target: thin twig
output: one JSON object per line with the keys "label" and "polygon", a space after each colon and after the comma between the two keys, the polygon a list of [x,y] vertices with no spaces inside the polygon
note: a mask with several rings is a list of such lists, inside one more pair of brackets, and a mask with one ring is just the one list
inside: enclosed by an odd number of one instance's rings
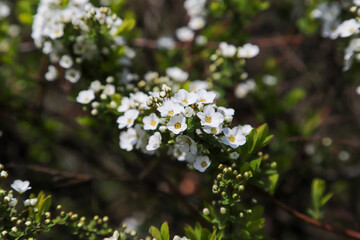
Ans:
{"label": "thin twig", "polygon": [[253,187],[254,189],[269,199],[276,205],[282,209],[289,214],[300,220],[318,228],[325,230],[325,231],[348,237],[355,239],[360,239],[360,232],[357,232],[353,230],[344,228],[345,229],[335,227],[329,224],[321,222],[317,220],[303,214],[289,206],[278,200],[263,190],[257,187]]}

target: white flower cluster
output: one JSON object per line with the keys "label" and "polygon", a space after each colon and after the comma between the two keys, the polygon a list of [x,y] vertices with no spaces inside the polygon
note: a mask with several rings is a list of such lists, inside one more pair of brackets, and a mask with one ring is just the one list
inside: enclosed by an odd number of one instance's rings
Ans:
{"label": "white flower cluster", "polygon": [[244,82],[238,84],[236,87],[234,92],[236,97],[240,99],[242,99],[246,97],[250,92],[254,90],[256,86],[256,82],[252,79],[249,79]]}
{"label": "white flower cluster", "polygon": [[118,110],[122,115],[118,117],[117,121],[119,129],[127,129],[120,133],[120,148],[129,151],[135,149],[139,149],[145,153],[150,154],[155,154],[161,146],[168,146],[170,154],[180,161],[185,161],[193,165],[194,168],[202,172],[206,170],[210,165],[210,158],[202,152],[204,147],[200,135],[206,134],[210,136],[218,142],[228,146],[233,149],[232,152],[240,146],[246,143],[246,136],[251,132],[252,127],[248,125],[230,128],[235,109],[219,107],[213,103],[216,96],[214,92],[204,90],[200,90],[196,92],[189,92],[184,89],[180,89],[175,95],[171,96],[171,90],[168,86],[164,85],[161,92],[150,92],[150,96],[142,92],[131,93],[129,97],[123,97]]}
{"label": "white flower cluster", "polygon": [[339,3],[337,2],[332,2],[331,4],[329,3],[322,3],[317,6],[318,7],[314,9],[311,14],[313,18],[320,19],[322,22],[322,36],[328,38],[334,39],[338,37],[339,35],[337,29],[340,23],[339,19],[338,18],[341,11],[341,7]]}
{"label": "white flower cluster", "polygon": [[225,42],[221,42],[219,45],[219,48],[222,56],[228,58],[234,57],[236,54],[238,58],[246,58],[244,59],[252,58],[258,55],[260,51],[259,47],[256,45],[249,43],[247,43],[242,46],[238,48],[231,44],[229,44]]}
{"label": "white flower cluster", "polygon": [[[206,20],[205,18],[206,12],[205,8],[206,2],[206,0],[185,0],[184,3],[184,7],[186,10],[189,17],[190,15],[190,19],[187,26],[184,26],[176,30],[176,35],[179,40],[183,42],[191,41],[193,40],[195,36],[195,32],[204,28],[206,24]],[[197,43],[204,43],[204,37],[202,36],[198,36],[196,40]]]}
{"label": "white flower cluster", "polygon": [[[91,60],[100,54],[108,55],[110,51],[109,48],[123,46],[125,42],[121,36],[117,36],[117,32],[123,21],[115,14],[111,14],[111,11],[105,7],[99,8],[95,7],[87,0],[70,0],[67,5],[63,8],[61,1],[53,0],[41,0],[34,18],[32,29],[32,37],[37,47],[42,48],[43,53],[49,55],[52,64],[59,64],[65,71],[65,79],[72,83],[76,83],[81,77],[78,65],[87,60]],[[94,26],[103,27],[108,31],[112,42],[112,46],[100,46],[87,36],[94,30]],[[54,81],[58,76],[58,72],[55,66],[50,65],[44,77],[49,81]],[[133,50],[125,46],[125,59],[120,61],[123,65],[128,64],[129,59],[133,58],[135,54]],[[72,32],[72,36],[76,32],[74,40],[66,39],[66,44],[61,40],[68,28]],[[68,41],[71,42],[70,48]]]}
{"label": "white flower cluster", "polygon": [[[356,0],[353,0],[353,6],[350,8],[351,12],[356,12],[358,16],[344,21],[340,23],[338,17],[341,11],[341,7],[339,3],[335,2],[331,4],[322,3],[312,12],[313,18],[318,18],[323,20],[322,36],[332,38],[330,39],[335,39],[339,37],[345,38],[353,36],[360,33],[360,23],[358,17],[360,14],[360,1]],[[344,71],[348,70],[351,66],[354,59],[360,61],[360,38],[356,37],[350,40],[349,46],[345,49],[344,60]]]}

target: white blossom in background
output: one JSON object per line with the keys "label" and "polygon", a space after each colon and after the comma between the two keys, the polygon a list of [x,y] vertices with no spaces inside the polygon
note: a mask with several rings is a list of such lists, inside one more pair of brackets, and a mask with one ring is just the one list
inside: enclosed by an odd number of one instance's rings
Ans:
{"label": "white blossom in background", "polygon": [[223,143],[233,148],[236,148],[246,143],[246,138],[243,134],[241,126],[238,126],[231,129],[229,128],[224,128],[223,131],[224,135],[222,138]]}
{"label": "white blossom in background", "polygon": [[11,185],[12,188],[16,191],[20,193],[22,193],[26,192],[26,191],[31,189],[30,184],[30,182],[29,181],[15,180]]}
{"label": "white blossom in background", "polygon": [[9,16],[11,11],[10,8],[5,2],[1,1],[0,2],[0,19],[5,18]]}
{"label": "white blossom in background", "polygon": [[192,17],[189,22],[188,25],[190,29],[195,30],[193,31],[199,30],[205,27],[206,21],[203,17],[199,16],[194,16],[196,17]]}
{"label": "white blossom in background", "polygon": [[235,96],[240,99],[244,98],[245,97],[252,91],[255,89],[256,85],[255,81],[251,79],[250,79],[243,83],[240,83],[236,86],[235,91]]}
{"label": "white blossom in background", "polygon": [[94,91],[95,92],[97,92],[101,90],[101,86],[102,86],[101,82],[99,80],[96,80],[92,81],[90,85],[90,89]]}
{"label": "white blossom in background", "polygon": [[194,80],[196,81],[191,81],[189,85],[189,91],[196,92],[198,92],[200,90],[208,90],[209,88],[209,83],[207,81],[201,80]]}
{"label": "white blossom in background", "polygon": [[111,84],[106,84],[104,87],[103,93],[108,96],[111,96],[115,94],[115,86]]}
{"label": "white blossom in background", "polygon": [[221,55],[224,57],[234,57],[237,51],[237,48],[233,45],[229,44],[225,42],[221,42],[219,45],[219,48],[221,52]]}
{"label": "white blossom in background", "polygon": [[203,172],[209,167],[211,163],[208,156],[198,156],[195,161],[193,165],[195,169],[201,172]]}
{"label": "white blossom in background", "polygon": [[133,128],[128,128],[128,130],[120,133],[120,143],[119,141],[120,148],[128,151],[132,151],[134,147],[135,144],[137,143],[138,139],[136,130]]}
{"label": "white blossom in background", "polygon": [[183,42],[192,41],[195,35],[195,33],[190,28],[186,27],[181,27],[176,30],[176,35],[179,40]]}
{"label": "white blossom in background", "polygon": [[45,74],[45,79],[48,81],[54,81],[58,76],[58,72],[55,66],[51,65],[48,66],[48,70]]}
{"label": "white blossom in background", "polygon": [[200,46],[204,46],[208,41],[206,37],[203,35],[198,35],[197,37],[196,35],[195,41],[196,45]]}
{"label": "white blossom in background", "polygon": [[329,21],[327,22],[335,21],[339,15],[341,11],[341,7],[339,3],[337,2],[333,2],[330,4],[326,3],[322,3],[317,6],[312,12],[311,14],[313,18],[321,19],[324,21]]}
{"label": "white blossom in background", "polygon": [[8,194],[6,198],[5,196],[4,199],[8,198],[9,203],[7,204],[11,207],[15,207],[17,205],[18,201],[12,194]]}
{"label": "white blossom in background", "polygon": [[237,56],[241,58],[252,58],[258,55],[260,51],[259,47],[256,45],[249,43],[247,43],[243,45],[243,46],[238,49]]}
{"label": "white blossom in background", "polygon": [[171,68],[167,68],[166,71],[167,76],[168,76],[174,80],[179,82],[183,82],[187,80],[189,76],[189,74],[181,69],[177,67],[169,67]]}
{"label": "white blossom in background", "polygon": [[79,70],[73,69],[69,69],[65,71],[65,79],[72,83],[74,83],[78,82],[81,76],[81,74]]}
{"label": "white blossom in background", "polygon": [[268,86],[273,86],[277,84],[277,78],[275,76],[271,75],[264,75],[262,79],[263,83]]}
{"label": "white blossom in background", "polygon": [[175,48],[175,42],[173,38],[172,37],[164,36],[162,37],[160,37],[157,41],[157,46],[159,49],[163,49],[170,50]]}
{"label": "white blossom in background", "polygon": [[91,102],[91,101],[95,99],[95,94],[93,90],[89,89],[90,90],[84,90],[80,91],[76,99],[77,102],[81,104],[87,104]]}
{"label": "white blossom in background", "polygon": [[63,55],[60,59],[59,64],[62,68],[67,69],[72,67],[73,66],[73,62],[72,58],[68,55]]}

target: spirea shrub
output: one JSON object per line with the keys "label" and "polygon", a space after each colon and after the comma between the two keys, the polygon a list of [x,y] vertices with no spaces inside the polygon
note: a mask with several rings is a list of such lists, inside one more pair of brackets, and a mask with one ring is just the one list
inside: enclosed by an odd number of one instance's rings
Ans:
{"label": "spirea shrub", "polygon": [[[271,2],[259,0],[188,0],[172,3],[181,7],[185,18],[168,32],[151,37],[136,22],[131,6],[138,3],[113,0],[22,0],[18,1],[0,1],[0,65],[1,77],[5,77],[3,95],[9,109],[31,109],[32,124],[43,126],[44,134],[33,134],[44,138],[41,144],[51,144],[51,136],[47,139],[47,133],[62,135],[60,127],[50,121],[39,119],[42,109],[49,109],[54,116],[61,115],[60,109],[65,102],[51,104],[51,97],[56,98],[58,93],[64,94],[68,101],[84,110],[75,114],[79,125],[85,129],[78,137],[86,139],[95,148],[106,142],[105,146],[116,145],[116,164],[91,161],[96,173],[104,169],[113,170],[113,174],[106,175],[134,185],[148,176],[149,184],[166,194],[173,193],[189,210],[192,222],[185,224],[167,212],[167,218],[147,225],[146,230],[135,231],[139,223],[114,225],[109,216],[86,216],[61,206],[55,197],[33,186],[31,181],[18,179],[11,169],[19,166],[6,163],[0,164],[0,239],[38,239],[50,232],[63,231],[75,238],[114,240],[122,239],[191,240],[248,239],[269,239],[263,231],[266,223],[264,215],[268,200],[302,221],[335,233],[360,238],[354,230],[339,229],[318,220],[324,218],[324,207],[334,194],[326,190],[326,181],[311,175],[311,199],[307,209],[309,217],[277,200],[274,195],[280,179],[279,170],[285,173],[293,156],[315,155],[314,145],[306,145],[301,153],[287,142],[309,138],[321,124],[330,110],[326,108],[319,113],[297,107],[307,94],[303,87],[296,87],[288,92],[276,87],[282,80],[279,59],[267,58],[262,69],[255,71],[257,58],[272,44],[282,49],[283,40],[262,41],[251,38],[251,26],[256,16],[266,15]],[[359,60],[360,43],[358,37],[360,26],[358,17],[360,2],[354,0],[349,8],[353,18],[342,21],[342,6],[340,2],[312,1],[304,3],[303,16],[297,20],[298,28],[306,34],[316,31],[315,25],[320,21],[322,38],[351,38],[345,50],[343,70],[350,70],[354,60]],[[79,181],[98,181],[101,177],[62,172],[24,162],[25,167],[61,178],[73,178]],[[38,92],[43,96],[47,85],[54,91],[33,105],[26,105],[31,94],[22,96],[23,89],[32,88],[31,78],[38,78],[44,88]],[[291,39],[282,50],[297,71],[309,72],[306,64],[299,60],[289,46],[297,42]],[[182,183],[179,191],[175,182],[184,173],[197,179]],[[19,56],[30,52],[36,60],[27,66]],[[290,116],[293,109],[296,114],[308,116],[304,125],[297,125],[296,117]],[[22,121],[17,128],[26,133],[32,129],[31,124]],[[98,139],[91,139],[90,129],[97,124]],[[323,147],[331,147],[331,138],[321,138]],[[338,157],[346,162],[351,156],[342,150]],[[200,188],[203,198],[188,197]],[[119,172],[117,166],[132,167],[132,171]],[[34,65],[40,68],[35,77],[29,71]],[[269,129],[267,119],[278,129]],[[92,158],[92,152],[82,151],[88,158]],[[67,164],[73,157],[67,156],[62,164]],[[62,145],[72,145],[72,142],[63,141]],[[39,151],[28,151],[36,157]],[[290,184],[297,184],[295,180],[289,178]],[[22,100],[9,101],[15,96]],[[121,202],[121,207],[126,209],[127,205]],[[303,164],[297,169],[302,172]],[[18,64],[14,70],[9,67]],[[300,137],[291,139],[297,133]],[[111,190],[110,195],[118,190]]]}

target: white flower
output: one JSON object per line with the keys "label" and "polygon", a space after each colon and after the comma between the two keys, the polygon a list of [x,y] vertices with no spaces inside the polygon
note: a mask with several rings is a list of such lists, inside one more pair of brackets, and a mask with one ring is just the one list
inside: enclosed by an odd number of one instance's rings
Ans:
{"label": "white flower", "polygon": [[259,54],[260,49],[259,48],[257,45],[254,45],[250,43],[247,43],[243,45],[243,46],[238,49],[238,54],[237,52],[238,57],[245,58],[250,58],[254,57]]}
{"label": "white flower", "polygon": [[80,71],[75,69],[69,69],[65,71],[65,79],[72,83],[76,83],[80,79],[81,75]]}
{"label": "white flower", "polygon": [[181,152],[190,153],[194,155],[198,154],[197,153],[197,147],[195,141],[190,137],[185,135],[180,135],[182,136],[178,136],[176,139],[175,145],[178,147]]}
{"label": "white flower", "polygon": [[130,128],[125,132],[126,131],[121,132],[120,137],[120,143],[119,141],[120,148],[128,151],[132,151],[134,146],[137,142],[138,138],[136,130],[134,128]]}
{"label": "white flower", "polygon": [[216,96],[216,93],[202,89],[202,90],[197,91],[196,93],[198,97],[198,102],[203,104],[212,103],[213,103],[214,100]]}
{"label": "white flower", "polygon": [[5,178],[9,177],[8,176],[8,172],[4,170],[3,169],[0,173],[0,177]]}
{"label": "white flower", "polygon": [[189,76],[190,75],[186,72],[177,67],[171,67],[166,69],[166,74],[171,78],[176,81],[181,82],[183,82],[187,80]]}
{"label": "white flower", "polygon": [[105,240],[118,240],[118,239],[120,235],[118,231],[116,229],[115,232],[114,232],[112,237],[106,238],[103,239]]}
{"label": "white flower", "polygon": [[200,35],[196,37],[195,40],[196,45],[203,46],[207,43],[207,38],[205,36],[201,35]]}
{"label": "white flower", "polygon": [[218,107],[217,110],[225,116],[223,117],[231,117],[235,114],[235,110],[232,108]]}
{"label": "white flower", "polygon": [[11,185],[11,187],[15,190],[20,193],[24,193],[26,191],[31,189],[30,184],[30,182],[29,181],[15,180]]}
{"label": "white flower", "polygon": [[244,136],[242,132],[242,128],[239,126],[238,126],[231,129],[229,128],[224,128],[223,131],[224,135],[222,138],[223,143],[233,148],[236,148],[246,143],[246,137]]}
{"label": "white flower", "polygon": [[149,151],[153,151],[159,148],[161,144],[162,137],[160,133],[159,132],[155,132],[152,136],[150,136],[148,144],[146,147],[146,150]]}
{"label": "white flower", "polygon": [[204,107],[204,111],[202,112],[198,112],[197,115],[200,118],[202,127],[203,126],[218,127],[224,120],[224,116],[220,113],[215,111],[214,107],[210,105]]}
{"label": "white flower", "polygon": [[175,46],[175,42],[173,38],[172,37],[162,36],[164,37],[160,37],[157,41],[157,44],[158,48],[163,49],[170,50],[174,48]]}
{"label": "white flower", "polygon": [[155,113],[151,113],[149,116],[145,116],[143,119],[144,126],[144,130],[155,130],[157,127],[160,121],[160,120]]}
{"label": "white flower", "polygon": [[0,19],[3,18],[4,18],[10,15],[10,9],[8,5],[3,2],[0,2]]}
{"label": "white flower", "polygon": [[123,97],[121,101],[121,105],[118,107],[117,111],[120,112],[124,112],[128,110],[133,104],[133,100],[132,102],[128,97]]}
{"label": "white flower", "polygon": [[173,239],[174,240],[191,240],[185,237],[181,237],[177,235],[175,235]]}
{"label": "white flower", "polygon": [[99,80],[96,80],[92,81],[90,85],[90,89],[94,91],[95,92],[96,92],[100,91],[101,87],[102,86],[100,81]]}
{"label": "white flower", "polygon": [[16,198],[14,198],[12,194],[8,194],[8,196],[6,197],[4,197],[4,199],[7,198],[9,202],[9,206],[12,207],[16,206],[18,201]]}
{"label": "white flower", "polygon": [[107,96],[111,96],[111,95],[115,94],[115,86],[111,84],[106,84],[104,87],[103,93],[107,95]]}
{"label": "white flower", "polygon": [[53,81],[57,78],[58,74],[58,72],[55,66],[51,65],[49,65],[48,68],[48,70],[45,75],[45,79],[49,81]]}
{"label": "white flower", "polygon": [[184,1],[184,6],[187,11],[187,12],[189,16],[194,16],[201,15],[204,13],[205,3],[206,5],[206,0],[188,0]]}
{"label": "white flower", "polygon": [[42,52],[45,54],[49,54],[51,53],[53,49],[52,47],[52,43],[50,41],[46,41],[46,43],[45,41],[43,45]]}
{"label": "white flower", "polygon": [[341,23],[336,30],[336,31],[340,36],[341,37],[348,37],[354,34],[359,32],[360,24],[357,20],[353,19],[349,19]]}
{"label": "white flower", "polygon": [[210,161],[208,156],[198,156],[193,164],[194,168],[197,170],[201,172],[203,172],[209,167],[211,162]]}
{"label": "white flower", "polygon": [[235,152],[231,152],[229,155],[230,159],[234,160],[238,159],[240,155],[238,154],[240,153]]}
{"label": "white flower", "polygon": [[63,55],[60,60],[59,63],[59,65],[63,68],[67,69],[73,66],[73,62],[72,58],[68,55]]}
{"label": "white flower", "polygon": [[189,85],[189,91],[191,91],[196,92],[200,90],[204,90],[209,89],[209,83],[207,81],[201,80],[194,80],[196,81],[191,81]]}
{"label": "white flower", "polygon": [[172,132],[176,134],[178,134],[181,132],[185,131],[187,127],[186,120],[186,119],[183,115],[179,114],[180,115],[171,116],[169,121],[167,124],[167,128]]}
{"label": "white flower", "polygon": [[117,122],[119,124],[118,127],[120,129],[127,127],[128,128],[133,126],[134,122],[139,115],[139,111],[135,109],[130,109],[125,112],[123,116],[118,117]]}
{"label": "white flower", "polygon": [[318,5],[316,9],[314,9],[311,13],[312,17],[316,18],[321,19],[326,22],[331,22],[335,21],[339,14],[340,14],[341,8],[340,4],[336,2],[334,2],[330,4],[332,5],[326,3],[322,3]]}
{"label": "white flower", "polygon": [[204,28],[204,27],[206,23],[205,19],[204,18],[199,16],[194,16],[196,17],[191,17],[191,18],[188,24],[189,28],[193,30],[199,30],[203,28]]}
{"label": "white flower", "polygon": [[240,83],[236,86],[235,91],[235,96],[240,99],[246,97],[248,93],[252,91],[256,86],[256,84],[254,80],[251,79],[243,83]]}
{"label": "white flower", "polygon": [[76,99],[77,102],[81,104],[87,104],[91,102],[95,97],[94,91],[92,90],[84,90],[80,91]]}
{"label": "white flower", "polygon": [[222,131],[222,125],[221,123],[218,127],[204,126],[203,128],[206,133],[209,134],[217,135],[221,133]]}
{"label": "white flower", "polygon": [[189,107],[185,107],[184,112],[184,116],[188,118],[194,116],[195,112],[194,112],[193,108]]}
{"label": "white flower", "polygon": [[157,109],[161,114],[162,117],[171,116],[177,115],[178,114],[184,111],[184,109],[181,105],[170,100],[166,100],[168,101],[164,101],[162,106],[158,107]]}
{"label": "white flower", "polygon": [[222,56],[227,57],[231,57],[235,56],[237,50],[235,46],[227,43],[225,42],[221,42],[219,45],[219,46]]}
{"label": "white flower", "polygon": [[35,206],[38,200],[36,199],[38,198],[33,198],[29,199],[26,199],[24,202],[24,206],[26,207],[31,206]]}
{"label": "white flower", "polygon": [[246,124],[242,126],[241,125],[241,130],[243,135],[245,136],[249,135],[253,128],[251,125],[247,124]]}
{"label": "white flower", "polygon": [[276,85],[277,81],[277,78],[275,76],[271,75],[264,75],[262,79],[263,83],[268,86],[272,86]]}
{"label": "white flower", "polygon": [[195,34],[190,28],[186,27],[181,27],[176,30],[176,35],[179,40],[183,42],[190,41],[194,38]]}
{"label": "white flower", "polygon": [[193,92],[190,92],[190,93],[184,89],[181,89],[174,95],[173,100],[174,100],[184,106],[188,106],[193,104],[196,103],[196,102],[198,98],[197,94]]}

